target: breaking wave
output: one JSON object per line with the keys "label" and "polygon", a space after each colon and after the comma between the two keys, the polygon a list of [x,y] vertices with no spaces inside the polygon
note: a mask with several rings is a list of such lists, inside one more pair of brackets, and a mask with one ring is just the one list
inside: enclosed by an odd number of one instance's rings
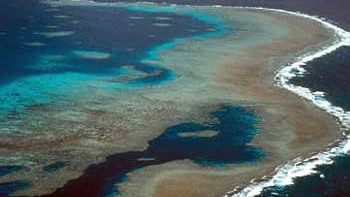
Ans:
{"label": "breaking wave", "polygon": [[232,195],[226,193],[225,197],[251,197],[259,195],[266,188],[276,186],[285,186],[293,184],[295,178],[306,176],[317,173],[316,168],[321,165],[329,165],[333,163],[336,156],[338,156],[350,153],[350,137],[347,133],[350,129],[350,112],[336,106],[332,105],[332,103],[325,99],[325,93],[318,91],[314,92],[307,88],[291,84],[290,80],[297,76],[303,75],[306,71],[303,67],[306,63],[330,53],[343,46],[350,46],[350,33],[326,21],[326,19],[297,12],[292,12],[278,9],[258,8],[250,8],[253,9],[258,9],[275,11],[295,15],[316,21],[320,23],[325,27],[335,32],[336,40],[331,45],[323,47],[321,49],[303,55],[297,58],[295,62],[284,67],[278,72],[275,78],[276,84],[278,86],[286,89],[312,102],[317,106],[337,118],[344,136],[345,137],[335,144],[336,146],[328,148],[326,151],[318,153],[306,159],[297,158],[283,165],[276,168],[274,174],[269,177],[265,176],[259,181],[252,181],[250,185],[241,190],[236,189],[228,193],[235,193]]}

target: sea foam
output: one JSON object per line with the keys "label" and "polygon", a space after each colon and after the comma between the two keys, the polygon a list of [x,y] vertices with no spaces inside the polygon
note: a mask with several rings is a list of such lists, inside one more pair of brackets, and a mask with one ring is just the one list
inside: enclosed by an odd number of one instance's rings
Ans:
{"label": "sea foam", "polygon": [[307,88],[291,84],[290,81],[294,77],[302,75],[306,72],[303,66],[309,62],[330,53],[343,46],[350,46],[350,33],[330,23],[326,19],[297,12],[293,12],[277,9],[260,8],[256,7],[250,9],[273,11],[294,15],[313,20],[318,22],[335,33],[336,39],[331,45],[323,47],[321,49],[303,55],[297,58],[295,62],[282,68],[275,77],[276,85],[286,89],[308,100],[312,101],[315,105],[336,117],[337,117],[345,138],[338,142],[336,146],[329,148],[325,151],[314,155],[306,159],[297,158],[284,165],[277,167],[274,174],[270,177],[263,177],[262,181],[252,181],[250,185],[239,191],[236,189],[228,193],[236,193],[232,195],[228,194],[224,197],[250,197],[260,195],[265,188],[276,186],[280,186],[281,187],[293,184],[295,178],[306,176],[317,173],[316,168],[321,165],[329,165],[333,163],[336,156],[347,154],[350,152],[350,136],[346,134],[350,129],[350,112],[346,111],[340,107],[335,106],[324,97],[325,93],[317,91],[313,92]]}

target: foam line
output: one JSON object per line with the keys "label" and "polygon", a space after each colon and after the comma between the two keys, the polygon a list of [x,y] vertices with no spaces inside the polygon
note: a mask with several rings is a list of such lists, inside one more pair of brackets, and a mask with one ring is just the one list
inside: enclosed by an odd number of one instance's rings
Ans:
{"label": "foam line", "polygon": [[[350,136],[345,133],[350,130],[350,112],[346,111],[340,107],[335,106],[324,97],[325,93],[317,91],[313,93],[310,89],[303,87],[294,85],[290,83],[291,78],[302,75],[306,72],[303,67],[306,63],[330,53],[343,46],[350,46],[350,33],[339,27],[332,24],[325,19],[317,16],[313,16],[298,12],[294,12],[278,9],[274,9],[259,7],[236,7],[234,8],[263,10],[277,12],[293,15],[318,22],[335,33],[336,40],[328,46],[323,47],[319,50],[308,53],[298,57],[294,63],[285,66],[277,72],[275,79],[276,85],[282,88],[284,88],[312,102],[320,108],[326,111],[337,118],[345,137],[333,147],[326,150],[326,151],[318,153],[306,159],[297,158],[275,169],[275,173],[270,177],[263,177],[260,182],[252,180],[250,184],[240,191],[236,188],[232,191],[227,193],[224,197],[251,197],[259,195],[265,188],[275,186],[285,186],[293,184],[295,178],[301,177],[317,173],[316,168],[321,165],[329,165],[333,163],[333,159],[337,156],[350,153]],[[135,4],[139,4],[178,6],[175,4],[160,4],[149,2],[139,2]],[[200,6],[203,7],[233,7],[229,6],[213,5],[215,6]],[[73,1],[87,2],[91,3],[94,1],[78,0]],[[183,6],[192,6],[190,5],[180,5]]]}
{"label": "foam line", "polygon": [[298,158],[290,162],[275,169],[275,173],[270,177],[263,177],[262,181],[252,181],[250,185],[241,190],[237,194],[237,188],[229,193],[236,193],[232,195],[227,194],[225,197],[252,197],[261,194],[264,189],[268,187],[279,186],[285,186],[293,184],[295,179],[299,177],[302,177],[317,173],[316,168],[321,165],[329,165],[333,163],[333,159],[338,156],[350,153],[350,136],[345,133],[350,130],[350,112],[346,111],[340,107],[335,106],[324,97],[325,93],[317,91],[313,93],[310,89],[303,87],[294,85],[290,83],[291,78],[302,75],[306,72],[303,67],[306,63],[330,53],[343,46],[350,46],[350,33],[326,21],[325,19],[297,12],[292,12],[283,10],[262,8],[255,7],[250,9],[266,10],[271,11],[275,11],[294,15],[313,20],[318,22],[335,33],[336,39],[333,43],[318,50],[303,55],[297,58],[295,62],[282,68],[277,74],[275,78],[276,85],[282,88],[284,88],[312,102],[320,108],[326,111],[337,118],[344,134],[344,139],[338,143],[335,147],[329,148],[324,152],[316,154],[309,158],[305,159]]}

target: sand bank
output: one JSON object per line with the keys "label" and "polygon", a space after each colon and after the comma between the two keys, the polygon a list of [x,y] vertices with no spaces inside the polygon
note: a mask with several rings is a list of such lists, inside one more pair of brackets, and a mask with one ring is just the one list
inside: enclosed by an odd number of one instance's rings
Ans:
{"label": "sand bank", "polygon": [[[246,185],[253,178],[268,174],[277,166],[298,156],[306,156],[325,147],[340,135],[336,121],[331,117],[308,102],[287,91],[274,86],[273,78],[280,65],[284,65],[298,55],[330,43],[334,39],[333,33],[316,22],[287,14],[268,11],[231,8],[205,7],[180,7],[176,9],[183,9],[187,12],[200,12],[224,19],[226,28],[234,30],[234,34],[226,34],[216,38],[196,39],[180,43],[173,49],[161,52],[159,59],[151,62],[175,71],[178,77],[175,81],[163,85],[134,90],[127,90],[117,93],[89,86],[80,89],[80,97],[70,103],[60,103],[48,106],[34,106],[27,111],[29,115],[12,115],[14,120],[21,119],[20,125],[10,125],[19,130],[23,129],[32,130],[31,136],[11,135],[3,136],[1,156],[9,162],[20,160],[24,166],[30,166],[28,170],[6,177],[6,180],[31,179],[35,173],[36,178],[31,189],[18,193],[26,195],[38,195],[52,192],[69,180],[79,177],[87,166],[104,161],[105,157],[114,153],[145,149],[148,141],[158,136],[168,127],[185,122],[204,122],[210,120],[209,113],[222,103],[242,105],[259,112],[263,120],[261,127],[263,133],[256,138],[253,144],[263,148],[267,153],[267,157],[259,163],[230,165],[221,168],[201,167],[189,161],[183,161],[145,168],[144,170],[130,173],[128,182],[119,185],[125,196],[221,196],[234,187]],[[41,172],[42,167],[57,160],[69,161],[67,167],[49,175]]]}
{"label": "sand bank", "polygon": [[255,103],[257,109],[264,119],[261,126],[263,133],[257,137],[253,144],[257,145],[267,151],[268,155],[261,163],[233,165],[222,169],[203,169],[187,164],[180,163],[167,164],[140,172],[135,173],[135,182],[138,182],[136,177],[150,176],[154,173],[152,181],[142,186],[145,190],[131,191],[135,193],[147,191],[146,195],[153,196],[222,196],[233,188],[243,186],[249,183],[252,179],[271,174],[277,166],[297,157],[306,157],[314,153],[325,149],[329,144],[334,142],[342,136],[335,119],[309,102],[288,91],[275,86],[273,78],[282,65],[286,65],[301,54],[329,45],[334,39],[332,32],[313,21],[292,15],[266,11],[249,11],[266,18],[283,27],[285,31],[274,39],[268,42],[241,48],[240,52],[231,52],[231,57],[219,56],[215,67],[221,71],[214,74],[215,81],[231,92],[234,99],[239,95],[241,101],[232,100],[240,104]]}

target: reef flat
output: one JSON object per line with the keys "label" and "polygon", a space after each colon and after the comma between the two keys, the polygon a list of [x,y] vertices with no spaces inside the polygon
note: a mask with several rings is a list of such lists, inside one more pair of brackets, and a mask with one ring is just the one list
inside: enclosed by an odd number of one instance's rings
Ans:
{"label": "reef flat", "polygon": [[[144,4],[102,3],[61,1],[49,3],[48,12],[67,8],[72,9],[83,7],[88,9],[105,8],[110,11],[115,8],[150,13],[171,13],[177,15],[188,15],[211,25],[205,27],[206,32],[186,39],[178,39],[170,44],[160,45],[141,60],[141,65],[123,65],[119,75],[112,76],[100,71],[98,77],[74,73],[62,82],[67,83],[72,79],[82,82],[58,94],[56,100],[28,106],[23,110],[13,112],[1,119],[1,161],[4,167],[12,163],[27,168],[2,176],[1,181],[10,183],[19,180],[27,180],[31,186],[14,194],[23,195],[74,196],[74,193],[63,193],[78,183],[96,169],[102,169],[101,174],[109,174],[108,161],[117,158],[124,159],[123,153],[133,153],[137,161],[136,168],[123,171],[128,178],[108,181],[109,186],[116,184],[117,191],[110,190],[108,195],[139,196],[214,196],[223,195],[235,186],[244,186],[252,179],[271,172],[275,167],[295,157],[304,156],[321,149],[340,135],[336,121],[324,112],[293,94],[274,86],[273,77],[279,66],[291,61],[298,55],[330,43],[335,39],[332,30],[327,29],[317,22],[289,14],[274,11],[223,7],[167,6]],[[226,131],[225,118],[221,113],[231,111],[232,117],[241,117],[236,125],[238,129],[234,130],[232,125],[228,128],[241,133],[244,139],[233,139],[242,149],[255,150],[246,152],[222,152],[215,148],[227,144],[212,145],[210,150],[200,149],[193,154],[187,152],[198,138],[207,143],[211,138],[218,139]],[[152,147],[161,144],[158,139],[165,139],[165,155],[173,151],[168,138],[181,139],[185,155],[174,154],[178,160],[161,163],[156,159],[169,161]],[[105,48],[101,51],[80,49],[73,51],[72,55],[89,61],[108,61],[114,54]],[[74,36],[78,34],[68,30],[48,33],[43,31],[34,35],[52,39]],[[158,16],[152,26],[158,28],[168,28],[174,25],[168,19],[175,16]],[[64,61],[55,65],[66,71],[71,66]],[[42,58],[48,61],[66,58],[56,55]],[[142,16],[129,16],[130,20],[136,21],[143,20]],[[261,120],[252,121],[254,116],[244,110],[258,114]],[[72,19],[55,14],[55,20]],[[75,93],[62,99],[61,94]],[[83,74],[89,73],[96,68],[92,67]],[[140,162],[152,165],[138,166]],[[252,127],[242,126],[245,121]],[[230,107],[226,106],[240,106],[245,109]],[[256,130],[261,130],[260,134],[253,138],[257,134]],[[149,33],[148,38],[157,36]],[[137,22],[129,22],[130,27]],[[81,191],[90,189],[81,187]],[[85,22],[77,20],[77,24]],[[210,158],[205,157],[209,152]],[[218,150],[217,157],[214,150]]]}
{"label": "reef flat", "polygon": [[[215,65],[225,65],[223,71],[215,78],[225,85],[231,91],[243,97],[244,101],[251,101],[257,105],[263,118],[262,129],[263,133],[257,137],[253,144],[258,145],[268,152],[267,157],[257,165],[239,165],[230,173],[221,173],[203,174],[198,170],[192,173],[184,171],[172,172],[176,178],[171,178],[171,172],[161,178],[164,182],[157,185],[156,196],[170,195],[184,187],[188,187],[188,190],[182,189],[180,195],[197,196],[217,196],[221,191],[246,185],[249,181],[268,175],[273,172],[275,167],[297,157],[304,157],[325,148],[340,137],[341,133],[335,119],[306,101],[275,86],[273,81],[275,73],[282,65],[286,65],[299,55],[331,44],[333,39],[332,30],[327,30],[320,24],[306,19],[279,13],[258,11],[263,15],[274,16],[279,15],[274,24],[284,25],[285,33],[266,43],[248,47],[236,54],[232,52],[231,57]],[[307,35],[301,34],[306,29],[311,30]],[[214,186],[211,180],[222,183]],[[187,179],[194,176],[193,180]]]}

